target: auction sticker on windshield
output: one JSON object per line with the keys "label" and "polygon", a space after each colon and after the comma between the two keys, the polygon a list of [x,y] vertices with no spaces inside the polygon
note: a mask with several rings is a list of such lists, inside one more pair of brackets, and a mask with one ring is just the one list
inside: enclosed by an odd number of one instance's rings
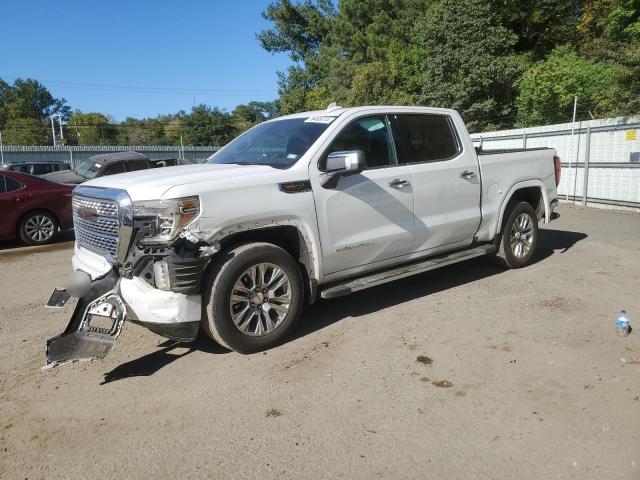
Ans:
{"label": "auction sticker on windshield", "polygon": [[313,116],[315,117],[310,117],[305,120],[305,123],[315,123],[328,124],[332,122],[335,118],[336,117],[322,116]]}

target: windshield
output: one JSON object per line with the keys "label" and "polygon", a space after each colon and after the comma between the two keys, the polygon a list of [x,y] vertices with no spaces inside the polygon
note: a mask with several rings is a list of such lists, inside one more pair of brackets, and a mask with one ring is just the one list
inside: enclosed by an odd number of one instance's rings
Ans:
{"label": "windshield", "polygon": [[102,164],[96,162],[89,158],[84,161],[74,169],[75,173],[87,179],[91,179],[95,177],[99,170],[102,166]]}
{"label": "windshield", "polygon": [[294,164],[310,147],[326,129],[334,119],[333,117],[309,117],[278,120],[260,124],[238,137],[221,150],[209,158],[208,163],[217,164],[237,164],[266,165],[278,168],[287,168]]}

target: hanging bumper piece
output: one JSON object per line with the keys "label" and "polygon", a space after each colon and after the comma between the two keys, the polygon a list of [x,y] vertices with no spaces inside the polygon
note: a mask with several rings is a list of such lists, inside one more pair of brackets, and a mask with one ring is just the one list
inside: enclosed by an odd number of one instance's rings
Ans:
{"label": "hanging bumper piece", "polygon": [[[79,299],[69,322],[63,333],[47,340],[46,353],[46,368],[51,368],[61,364],[79,361],[87,361],[104,358],[111,350],[120,334],[126,315],[126,308],[118,293],[119,278],[116,272],[112,271],[105,276],[90,283],[84,295]],[[68,301],[71,296],[66,290],[55,289],[46,306],[60,308]]]}

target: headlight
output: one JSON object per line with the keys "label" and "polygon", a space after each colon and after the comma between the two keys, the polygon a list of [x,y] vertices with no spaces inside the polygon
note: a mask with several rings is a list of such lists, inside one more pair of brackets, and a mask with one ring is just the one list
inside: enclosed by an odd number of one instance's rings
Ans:
{"label": "headlight", "polygon": [[175,199],[142,201],[134,202],[133,211],[135,218],[151,218],[154,222],[153,228],[150,229],[148,236],[140,242],[144,244],[165,244],[169,243],[176,238],[178,234],[188,226],[200,214],[200,205],[198,196]]}

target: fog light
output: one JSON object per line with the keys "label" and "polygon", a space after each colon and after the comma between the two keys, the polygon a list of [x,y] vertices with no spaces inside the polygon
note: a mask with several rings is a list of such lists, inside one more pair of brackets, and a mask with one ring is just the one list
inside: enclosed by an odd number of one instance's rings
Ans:
{"label": "fog light", "polygon": [[154,271],[155,283],[157,288],[163,290],[170,290],[170,280],[168,266],[166,260],[164,260],[154,262]]}

